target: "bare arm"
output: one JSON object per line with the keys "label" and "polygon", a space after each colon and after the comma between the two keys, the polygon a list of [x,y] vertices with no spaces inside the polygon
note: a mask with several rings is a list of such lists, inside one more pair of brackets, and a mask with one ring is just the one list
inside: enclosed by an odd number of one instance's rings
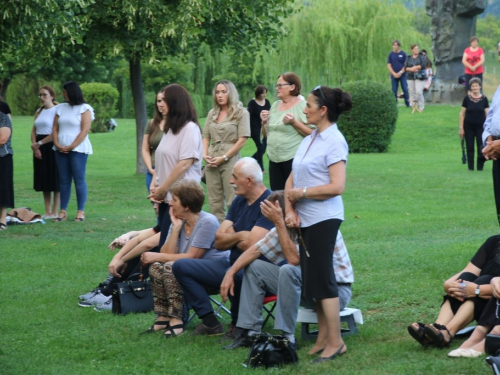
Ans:
{"label": "bare arm", "polygon": [[70,152],[83,142],[85,138],[88,134],[90,132],[91,124],[91,115],[90,110],[88,110],[81,114],[81,131],[72,143],[72,144],[68,146],[62,147],[61,152],[66,153]]}
{"label": "bare arm", "polygon": [[224,278],[221,284],[220,289],[220,294],[223,301],[227,301],[228,295],[234,295],[234,275],[258,258],[261,254],[259,250],[257,250],[256,246],[252,246],[239,257],[232,266],[232,267],[227,270]]}
{"label": "bare arm", "polygon": [[11,133],[11,129],[7,127],[3,127],[1,128],[0,129],[0,146],[5,145],[8,141],[10,137]]}
{"label": "bare arm", "polygon": [[152,160],[151,155],[149,139],[149,134],[144,134],[143,137],[142,147],[141,151],[143,160],[145,165],[150,173],[153,174]]}
{"label": "bare arm", "polygon": [[57,150],[59,150],[61,146],[59,145],[58,140],[59,125],[58,123],[59,115],[56,114],[56,115],[54,118],[53,126],[52,131],[52,135],[54,146],[55,146]]}
{"label": "bare arm", "polygon": [[[238,153],[245,144],[247,139],[247,137],[240,137],[237,141],[225,154],[225,156],[229,159]],[[210,163],[208,164],[212,167],[216,167],[221,165],[225,163],[226,162],[223,156],[220,156],[216,157],[212,157]]]}
{"label": "bare arm", "polygon": [[229,220],[224,220],[221,224],[215,235],[215,247],[219,250],[226,250],[232,248],[240,242],[244,240],[249,236],[249,232],[245,231],[235,232],[233,226],[233,222]]}
{"label": "bare arm", "polygon": [[461,109],[459,117],[459,134],[462,139],[464,136],[464,121],[466,109],[465,107],[461,107]]}
{"label": "bare arm", "polygon": [[485,61],[485,57],[484,54],[485,53],[481,54],[479,62],[473,66],[473,70],[475,70],[479,67],[483,65]]}

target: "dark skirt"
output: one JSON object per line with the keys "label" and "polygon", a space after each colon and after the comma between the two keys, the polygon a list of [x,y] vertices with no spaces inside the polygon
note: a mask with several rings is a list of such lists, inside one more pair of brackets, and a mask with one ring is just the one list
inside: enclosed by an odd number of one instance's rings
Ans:
{"label": "dark skirt", "polygon": [[14,201],[13,176],[13,155],[9,154],[3,157],[0,157],[0,207],[9,208],[15,208]]}
{"label": "dark skirt", "polygon": [[[33,187],[35,191],[50,192],[59,192],[59,178],[55,155],[55,151],[52,149],[53,145],[52,141],[41,146],[40,149],[42,156],[42,160],[38,159],[33,156],[34,180]],[[37,135],[36,140],[37,142],[48,136],[46,135]]]}
{"label": "dark skirt", "polygon": [[314,298],[318,300],[338,297],[338,289],[333,266],[333,255],[337,234],[342,221],[339,219],[329,219],[301,229],[303,241],[299,240],[300,248],[300,261],[302,280],[302,296],[306,299]]}

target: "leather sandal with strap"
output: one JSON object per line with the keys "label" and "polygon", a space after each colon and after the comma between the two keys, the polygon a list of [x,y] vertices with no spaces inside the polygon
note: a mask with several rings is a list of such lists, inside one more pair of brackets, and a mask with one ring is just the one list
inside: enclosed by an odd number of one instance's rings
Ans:
{"label": "leather sandal with strap", "polygon": [[53,220],[52,222],[55,223],[63,221],[66,221],[67,219],[67,213],[65,212],[61,212],[58,217]]}
{"label": "leather sandal with strap", "polygon": [[[432,343],[432,339],[427,336],[425,332],[425,324],[419,322],[411,324],[407,328],[407,329],[410,335],[419,343],[423,346],[426,347],[430,344]],[[415,324],[418,325],[418,328],[415,327]]]}
{"label": "leather sandal with strap", "polygon": [[[166,329],[166,333],[165,331],[164,337],[168,339],[169,338],[176,337],[184,333],[185,331],[184,324],[176,324],[178,325],[168,326]],[[175,329],[182,329],[182,332],[177,333],[176,334]]]}
{"label": "leather sandal with strap", "polygon": [[[140,335],[154,333],[166,330],[169,328],[170,321],[156,321],[152,326],[145,331],[141,332]],[[164,326],[166,327],[161,329],[160,330],[156,330],[154,329],[155,325]]]}
{"label": "leather sandal with strap", "polygon": [[[432,341],[432,342],[436,347],[441,348],[448,346],[452,343],[453,337],[447,327],[437,323],[430,325],[425,325],[425,333]],[[447,340],[445,336],[442,331],[446,331],[448,333],[449,337]]]}

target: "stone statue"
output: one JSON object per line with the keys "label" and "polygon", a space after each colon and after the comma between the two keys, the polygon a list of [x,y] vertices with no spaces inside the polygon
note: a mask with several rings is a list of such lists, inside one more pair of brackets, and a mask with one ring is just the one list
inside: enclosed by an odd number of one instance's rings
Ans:
{"label": "stone statue", "polygon": [[476,33],[476,16],[482,13],[486,8],[487,0],[426,0],[425,6],[427,15],[431,16],[431,24],[430,33],[432,40],[432,47],[436,70],[433,84],[426,96],[427,101],[439,103],[461,103],[465,94],[464,86],[458,84],[458,77],[464,74],[464,67],[462,63],[462,58],[464,51],[469,45],[469,39]]}

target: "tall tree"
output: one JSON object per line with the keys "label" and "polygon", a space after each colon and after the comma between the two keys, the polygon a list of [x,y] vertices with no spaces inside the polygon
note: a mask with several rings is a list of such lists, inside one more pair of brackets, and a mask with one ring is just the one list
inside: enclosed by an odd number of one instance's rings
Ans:
{"label": "tall tree", "polygon": [[50,61],[53,54],[68,44],[82,43],[81,35],[85,32],[85,21],[81,16],[89,4],[95,0],[78,0],[74,1],[58,0],[2,0],[0,19],[0,28],[1,32],[0,43],[0,78],[3,82],[3,88],[0,94],[4,95],[10,82],[15,74],[32,72],[42,67],[45,62]]}
{"label": "tall tree", "polygon": [[123,0],[119,2],[112,0],[100,0],[86,9],[85,22],[89,29],[84,38],[84,45],[90,48],[97,57],[111,53],[125,57],[129,63],[131,85],[134,104],[137,133],[137,172],[144,172],[141,154],[142,133],[147,121],[146,106],[141,71],[141,63],[146,62],[153,63],[167,56],[176,55],[184,51],[195,51],[204,43],[216,48],[230,45],[234,48],[246,49],[250,47],[276,40],[282,31],[282,19],[287,13],[292,0],[162,0]]}

